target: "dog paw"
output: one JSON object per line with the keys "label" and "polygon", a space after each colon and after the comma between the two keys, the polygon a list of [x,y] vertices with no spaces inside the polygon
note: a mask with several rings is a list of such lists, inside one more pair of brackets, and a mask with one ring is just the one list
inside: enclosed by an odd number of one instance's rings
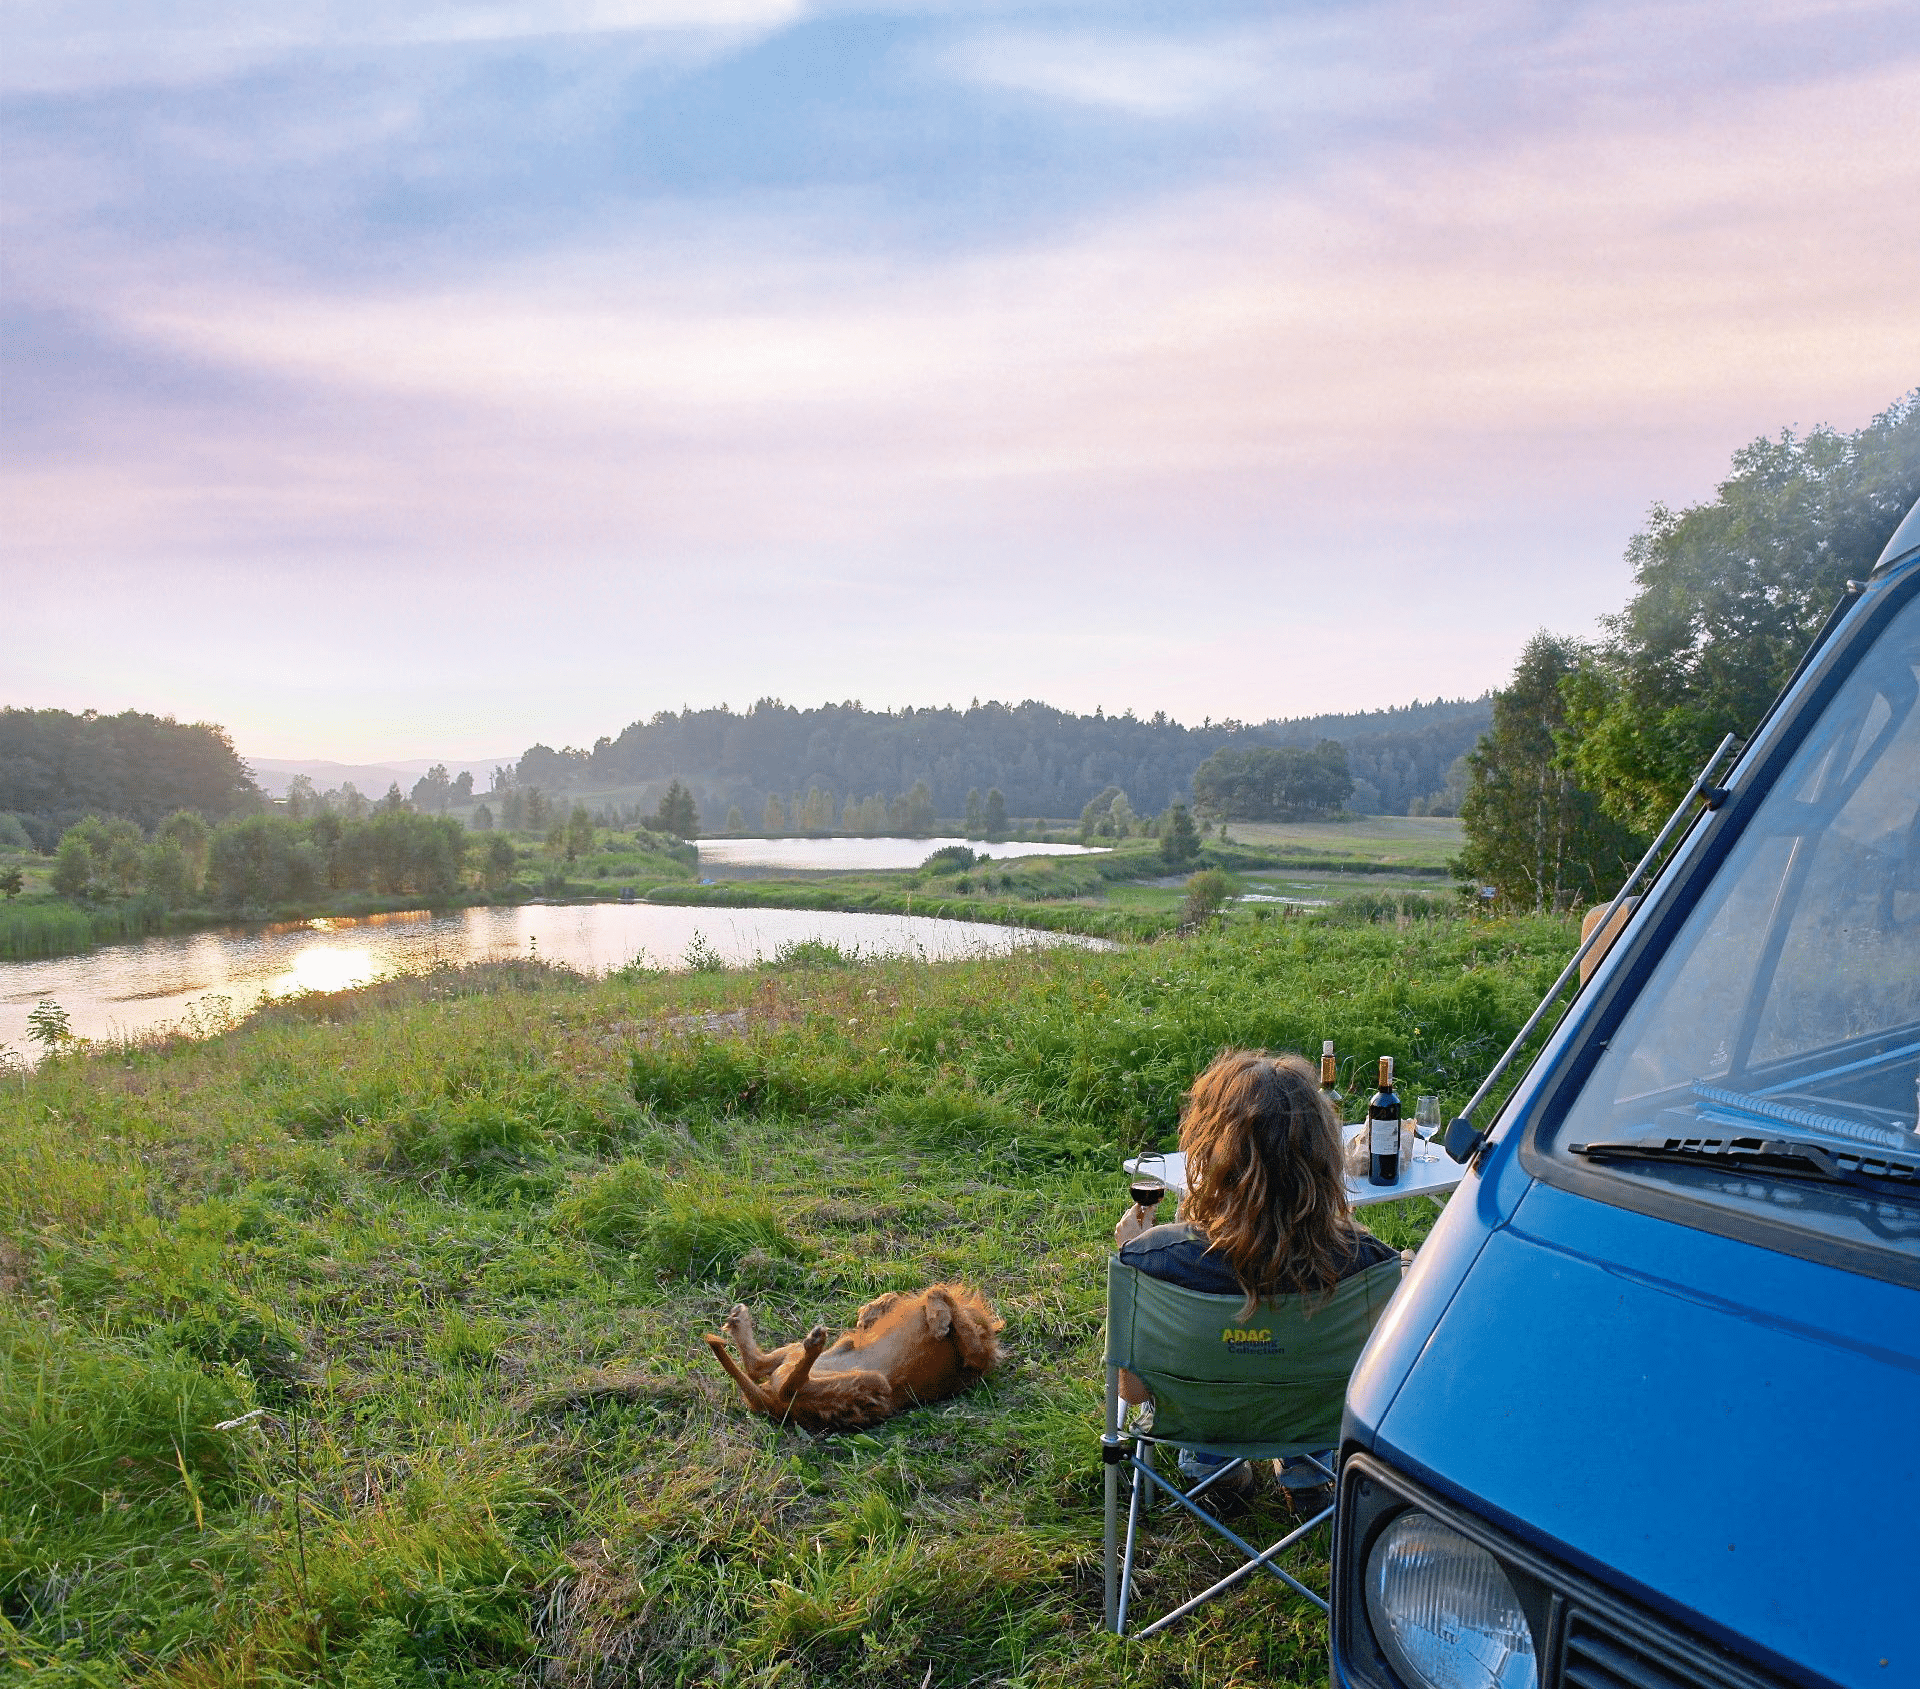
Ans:
{"label": "dog paw", "polygon": [[717,1353],[724,1354],[727,1349],[727,1340],[716,1334],[705,1334],[704,1341]]}
{"label": "dog paw", "polygon": [[807,1334],[804,1340],[804,1347],[810,1353],[816,1354],[826,1346],[829,1334],[824,1325],[816,1325]]}
{"label": "dog paw", "polygon": [[737,1328],[748,1323],[750,1319],[749,1311],[745,1303],[737,1303],[730,1311],[724,1323],[729,1330]]}

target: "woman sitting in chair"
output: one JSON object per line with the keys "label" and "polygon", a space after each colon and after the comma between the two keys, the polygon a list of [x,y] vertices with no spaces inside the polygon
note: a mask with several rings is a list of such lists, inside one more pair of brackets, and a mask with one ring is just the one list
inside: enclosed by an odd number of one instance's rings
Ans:
{"label": "woman sitting in chair", "polygon": [[[1178,1146],[1185,1152],[1187,1189],[1174,1222],[1155,1225],[1149,1209],[1131,1205],[1113,1232],[1121,1261],[1147,1274],[1203,1293],[1244,1295],[1243,1318],[1269,1297],[1332,1291],[1342,1280],[1394,1258],[1396,1252],[1353,1220],[1346,1194],[1340,1124],[1318,1088],[1315,1071],[1300,1055],[1232,1050],[1220,1054],[1197,1078],[1185,1098]],[[1318,1504],[1324,1494],[1325,1476],[1304,1458],[1275,1463],[1276,1475],[1295,1509]],[[1202,1475],[1220,1462],[1202,1453],[1182,1453],[1181,1465],[1191,1475]],[[1119,1393],[1131,1403],[1149,1398],[1139,1378],[1122,1372]]]}

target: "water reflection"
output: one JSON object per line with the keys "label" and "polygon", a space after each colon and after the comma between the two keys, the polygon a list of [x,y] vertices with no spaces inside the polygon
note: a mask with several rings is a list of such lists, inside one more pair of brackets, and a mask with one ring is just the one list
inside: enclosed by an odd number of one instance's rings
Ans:
{"label": "water reflection", "polygon": [[531,955],[596,974],[634,963],[665,969],[682,967],[695,943],[735,965],[774,956],[781,947],[812,938],[867,955],[918,954],[931,961],[1002,952],[1023,945],[1069,944],[1100,948],[1099,940],[925,917],[808,910],[693,908],[638,903],[471,909],[438,916],[423,912],[322,920],[158,938],[53,960],[0,963],[0,1045],[31,1055],[26,1017],[43,997],[59,1002],[77,1036],[110,1040],[184,1022],[199,1004],[202,1023],[245,1013],[264,1000],[300,992],[343,990],[400,972]]}
{"label": "water reflection", "polygon": [[269,984],[267,994],[276,997],[307,991],[332,992],[361,986],[373,981],[381,972],[371,949],[360,947],[337,949],[314,945],[297,952],[288,975]]}

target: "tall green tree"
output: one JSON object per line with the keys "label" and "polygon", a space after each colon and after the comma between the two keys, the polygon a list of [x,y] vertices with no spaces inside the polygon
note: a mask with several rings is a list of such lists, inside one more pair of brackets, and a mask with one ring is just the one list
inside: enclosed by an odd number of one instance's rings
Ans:
{"label": "tall green tree", "polygon": [[1176,868],[1184,866],[1196,860],[1200,853],[1200,844],[1189,812],[1185,804],[1174,804],[1162,819],[1160,830],[1160,847],[1162,858],[1168,865]]}
{"label": "tall green tree", "polygon": [[490,892],[496,892],[504,888],[512,878],[516,863],[515,850],[510,838],[502,832],[492,832],[486,841],[481,854],[481,876],[484,887]]}
{"label": "tall green tree", "polygon": [[161,822],[155,833],[156,842],[177,845],[185,857],[193,886],[197,889],[205,874],[212,830],[200,815],[190,810],[176,810]]}
{"label": "tall green tree", "polygon": [[1508,687],[1494,694],[1492,726],[1469,757],[1468,787],[1460,809],[1467,843],[1454,867],[1458,876],[1493,886],[1503,904],[1535,910],[1558,910],[1611,895],[1633,863],[1643,840],[1630,829],[1603,812],[1595,795],[1579,786],[1568,764],[1565,740],[1568,712],[1561,684],[1579,667],[1585,652],[1578,642],[1540,632],[1529,641]]}
{"label": "tall green tree", "polygon": [[1196,806],[1205,813],[1226,819],[1299,820],[1338,812],[1354,790],[1346,749],[1339,741],[1325,740],[1315,747],[1271,746],[1218,750],[1197,768],[1192,780]]}
{"label": "tall green tree", "polygon": [[59,843],[51,879],[52,888],[62,896],[75,898],[87,896],[94,884],[94,860],[86,839],[78,834],[77,829],[70,829]]}
{"label": "tall green tree", "polygon": [[897,797],[889,807],[889,820],[900,832],[909,836],[924,837],[935,832],[938,818],[931,789],[926,779],[916,781],[909,791]]}
{"label": "tall green tree", "polygon": [[1010,823],[1005,796],[997,786],[987,792],[985,811],[984,835],[987,840],[997,842],[1004,840],[1010,831]]}
{"label": "tall green tree", "polygon": [[676,778],[672,780],[660,800],[655,815],[649,824],[655,829],[685,840],[697,839],[699,832],[699,818],[692,792]]}
{"label": "tall green tree", "polygon": [[762,811],[762,829],[767,836],[783,835],[787,829],[787,816],[785,804],[777,793],[768,793]]}
{"label": "tall green tree", "polygon": [[985,825],[985,810],[981,790],[977,786],[969,789],[966,795],[964,813],[964,832],[969,839],[983,837]]}
{"label": "tall green tree", "polygon": [[573,807],[566,826],[565,853],[568,861],[572,861],[592,851],[595,837],[595,829],[591,814],[583,803],[576,803]]}
{"label": "tall green tree", "polygon": [[177,841],[157,838],[146,847],[142,861],[142,884],[145,891],[171,907],[179,907],[188,903],[198,889],[198,882],[185,853]]}
{"label": "tall green tree", "polygon": [[1734,455],[1731,474],[1711,502],[1676,513],[1658,505],[1627,551],[1636,586],[1627,608],[1607,621],[1608,637],[1566,682],[1571,768],[1613,818],[1649,834],[1671,813],[1722,734],[1749,735],[1852,578],[1864,578],[1902,516],[1920,495],[1920,388],[1853,434],[1821,429],[1756,441]]}
{"label": "tall green tree", "polygon": [[[453,788],[445,764],[436,764],[414,784],[411,794],[411,806],[421,813],[444,814],[453,800]],[[468,788],[470,792],[471,782],[469,777]]]}

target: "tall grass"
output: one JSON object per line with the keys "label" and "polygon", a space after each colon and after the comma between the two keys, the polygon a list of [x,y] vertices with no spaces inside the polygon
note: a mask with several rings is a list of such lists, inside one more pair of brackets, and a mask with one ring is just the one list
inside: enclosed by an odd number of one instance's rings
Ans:
{"label": "tall grass", "polygon": [[96,944],[129,941],[167,930],[170,915],[164,903],[154,898],[138,897],[100,908],[86,908],[67,902],[0,903],[0,960],[31,960],[84,951]]}
{"label": "tall grass", "polygon": [[[443,973],[272,1009],[215,1041],[55,1058],[0,1093],[0,1658],[50,1684],[687,1684],[842,1685],[1324,1683],[1324,1624],[1276,1587],[1249,1587],[1150,1643],[1115,1646],[1100,1635],[1098,1399],[1103,1252],[1124,1196],[1117,1157],[1171,1137],[1181,1088],[1222,1043],[1285,1045],[1398,1057],[1406,1086],[1458,1102],[1572,945],[1566,923],[1408,920],[1404,926],[1254,921],[1126,952],[1042,951],[956,964],[799,959],[747,971],[589,980],[529,964]],[[1006,1317],[1006,1364],[975,1391],[856,1436],[813,1438],[748,1416],[698,1340],[744,1297],[770,1340],[849,1322],[866,1299],[944,1277],[978,1284]],[[1204,1543],[1154,1516],[1143,1555],[1148,1584],[1197,1586],[1213,1563]],[[1418,1242],[1432,1210],[1414,1203],[1368,1211],[1389,1242]],[[1271,1496],[1248,1527],[1280,1534]]]}

